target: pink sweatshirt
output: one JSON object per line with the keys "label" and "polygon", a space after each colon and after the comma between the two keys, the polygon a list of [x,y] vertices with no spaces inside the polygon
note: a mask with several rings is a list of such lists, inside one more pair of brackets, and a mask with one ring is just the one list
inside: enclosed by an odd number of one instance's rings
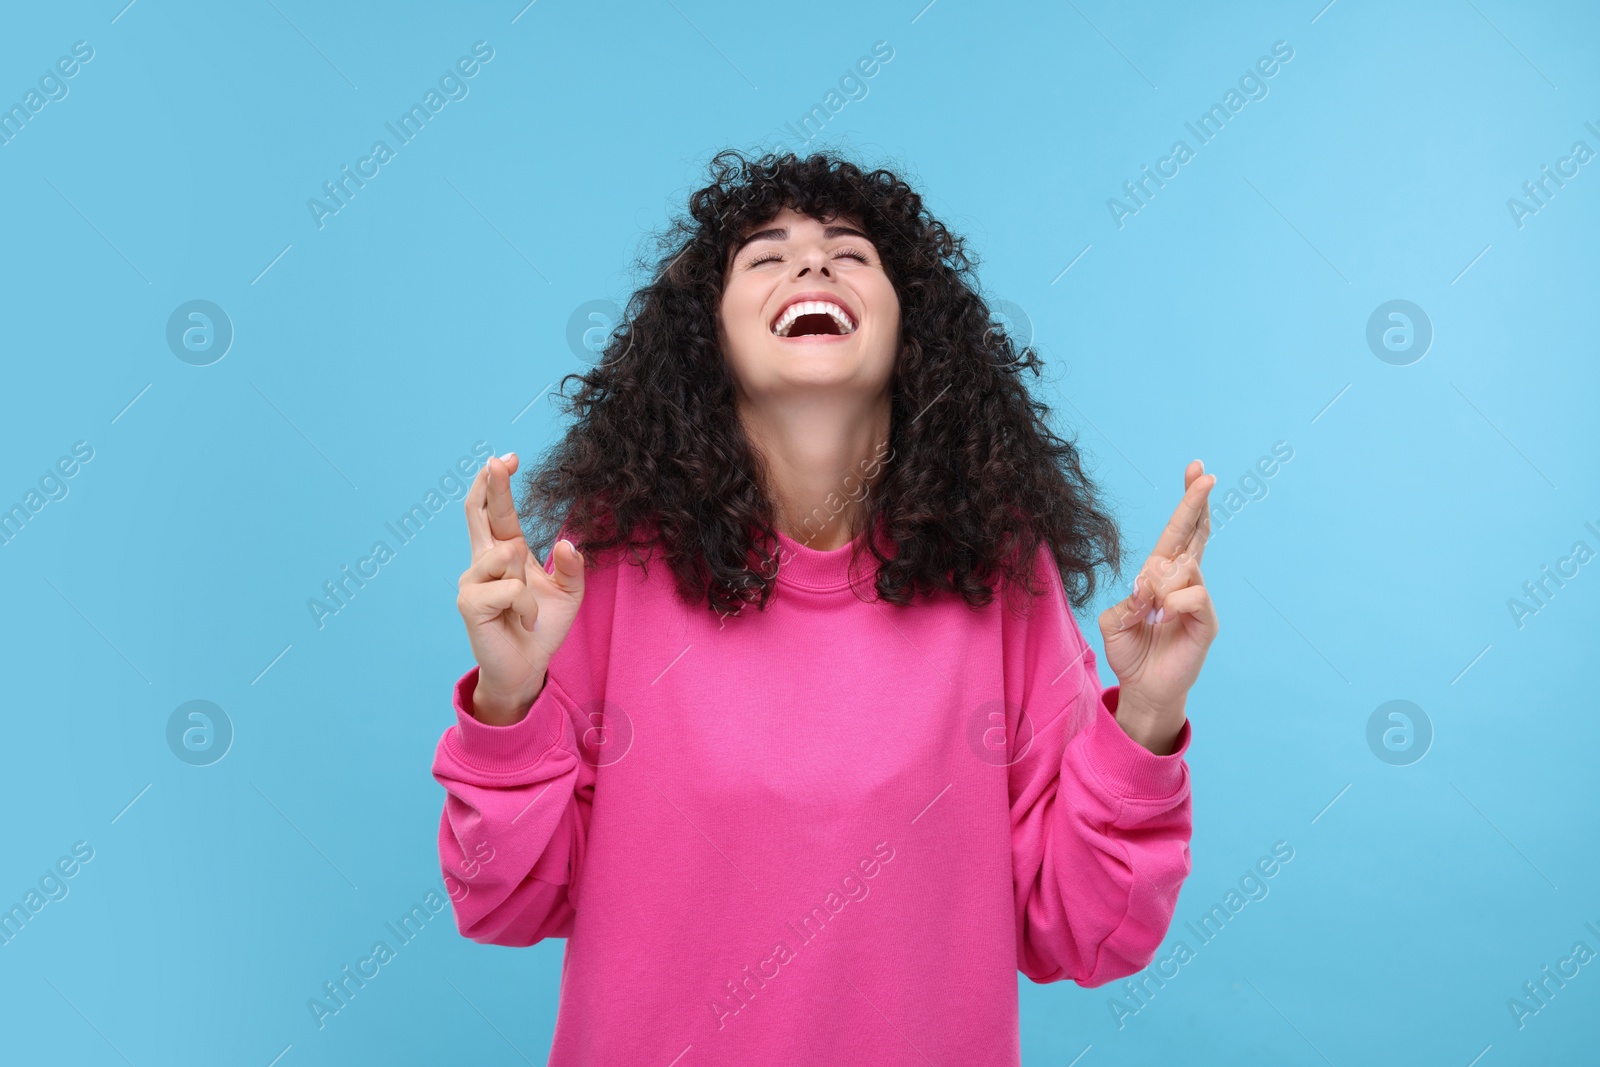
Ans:
{"label": "pink sweatshirt", "polygon": [[823,552],[783,536],[775,599],[727,617],[679,602],[665,561],[651,559],[648,574],[614,550],[590,562],[582,607],[525,719],[490,727],[471,716],[476,666],[454,685],[455,722],[438,742],[432,774],[447,789],[438,846],[460,933],[481,943],[523,947],[549,937],[567,938],[550,1064],[682,1067],[848,1064],[1016,1067],[1020,1062],[1017,977],[1095,987],[1146,967],[1166,932],[1191,861],[1187,721],[1172,754],[1158,757],[1127,736],[1115,720],[1119,688],[1100,688],[1094,655],[1075,622],[1047,547],[1034,560],[1047,590],[1026,616],[1005,610],[999,589],[989,607],[972,610],[951,593],[902,608],[873,601],[870,552],[857,568],[865,602],[849,589],[850,545]]}

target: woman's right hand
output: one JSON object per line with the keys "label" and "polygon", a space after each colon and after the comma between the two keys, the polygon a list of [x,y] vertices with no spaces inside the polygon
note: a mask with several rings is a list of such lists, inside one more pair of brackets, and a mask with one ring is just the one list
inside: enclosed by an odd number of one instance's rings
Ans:
{"label": "woman's right hand", "polygon": [[550,660],[571,629],[584,594],[584,559],[566,538],[552,548],[554,572],[548,574],[527,545],[515,509],[509,482],[519,463],[514,452],[503,458],[491,457],[475,477],[464,502],[473,555],[472,564],[459,578],[457,601],[479,669],[472,710],[476,718],[490,725],[509,725],[522,719],[542,688]]}

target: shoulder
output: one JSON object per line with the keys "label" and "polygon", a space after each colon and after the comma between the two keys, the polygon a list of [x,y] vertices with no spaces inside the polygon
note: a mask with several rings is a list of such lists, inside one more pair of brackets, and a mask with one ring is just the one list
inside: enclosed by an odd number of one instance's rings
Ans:
{"label": "shoulder", "polygon": [[[1089,647],[1074,614],[1054,552],[1048,541],[1041,542],[1027,557],[1027,566],[1017,570],[1018,578],[1003,578],[997,599],[1001,604],[1002,626],[1008,645],[1034,654],[1048,652],[1065,659],[1079,659]],[[1021,561],[1024,554],[1020,551],[1013,558]]]}

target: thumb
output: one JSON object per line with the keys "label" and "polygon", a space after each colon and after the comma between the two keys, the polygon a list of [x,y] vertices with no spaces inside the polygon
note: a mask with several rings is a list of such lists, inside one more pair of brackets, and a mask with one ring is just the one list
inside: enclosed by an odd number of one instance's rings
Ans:
{"label": "thumb", "polygon": [[569,539],[562,538],[551,548],[549,572],[557,585],[567,592],[579,593],[583,590],[585,557]]}

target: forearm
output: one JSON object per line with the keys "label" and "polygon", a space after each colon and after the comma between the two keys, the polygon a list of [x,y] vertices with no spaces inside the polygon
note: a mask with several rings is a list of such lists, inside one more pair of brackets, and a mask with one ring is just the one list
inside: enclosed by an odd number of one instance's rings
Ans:
{"label": "forearm", "polygon": [[466,709],[475,706],[475,667],[453,687],[457,723],[443,733],[435,749],[433,777],[447,791],[438,833],[438,852],[461,934],[486,943],[526,945],[546,936],[563,936],[572,915],[566,888],[581,869],[587,835],[588,805],[579,784],[592,769],[579,759],[572,735],[571,701],[551,682],[515,723],[499,727],[481,721]]}
{"label": "forearm", "polygon": [[1117,724],[1116,690],[1105,690],[1092,722],[1066,743],[1054,787],[1039,788],[1046,775],[1043,765],[1019,761],[1013,787],[1013,875],[1018,894],[1019,968],[1035,982],[1067,978],[1092,987],[1135,972],[1147,964],[1164,937],[1179,890],[1190,869],[1189,844],[1192,828],[1187,769],[1184,758],[1189,730],[1185,723],[1170,754],[1153,754]]}

